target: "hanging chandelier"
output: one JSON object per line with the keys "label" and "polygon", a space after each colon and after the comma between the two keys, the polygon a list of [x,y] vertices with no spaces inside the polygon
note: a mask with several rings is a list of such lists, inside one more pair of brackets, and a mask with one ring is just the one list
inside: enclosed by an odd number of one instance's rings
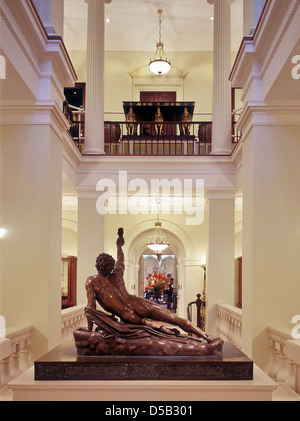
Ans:
{"label": "hanging chandelier", "polygon": [[158,12],[159,16],[159,40],[156,45],[157,49],[155,54],[153,58],[150,62],[149,67],[150,71],[157,75],[162,75],[167,73],[171,69],[171,65],[170,61],[168,61],[166,54],[163,49],[164,45],[161,41],[161,21],[162,23],[161,17],[163,10],[159,8]]}
{"label": "hanging chandelier", "polygon": [[148,241],[147,246],[149,248],[157,254],[159,255],[164,250],[169,246],[169,243],[166,238],[162,230],[161,225],[162,225],[158,217],[156,222],[155,223],[155,227],[154,231],[150,240]]}

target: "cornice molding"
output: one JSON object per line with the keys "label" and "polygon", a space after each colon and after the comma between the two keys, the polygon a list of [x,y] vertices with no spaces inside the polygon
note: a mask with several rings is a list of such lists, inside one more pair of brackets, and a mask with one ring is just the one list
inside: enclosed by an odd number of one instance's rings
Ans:
{"label": "cornice molding", "polygon": [[194,258],[196,259],[190,258],[185,258],[183,262],[183,265],[185,268],[190,267],[196,267],[201,268],[202,264],[202,259],[200,259]]}
{"label": "cornice molding", "polygon": [[1,120],[1,125],[25,125],[38,126],[47,125],[51,126],[57,135],[61,140],[65,131],[69,129],[69,124],[62,111],[55,101],[41,101],[33,104],[0,104]]}
{"label": "cornice molding", "polygon": [[[245,37],[243,39],[229,78],[232,82],[234,87],[243,89],[243,98],[246,98],[248,92],[255,81],[263,81],[274,60],[277,53],[285,38],[288,33],[296,14],[300,7],[300,0],[291,0],[288,9],[281,0],[266,1],[266,4],[263,13],[253,35]],[[292,33],[290,35],[295,42],[296,40]]]}
{"label": "cornice molding", "polygon": [[[9,56],[13,66],[17,69],[25,83],[29,84],[34,83],[33,78],[31,81],[22,74],[23,69],[19,66],[20,60],[27,63],[38,81],[52,83],[56,92],[60,93],[64,86],[72,86],[78,78],[61,37],[48,35],[41,21],[31,0],[27,0],[23,1],[17,0],[10,2],[2,0],[0,10],[0,17],[6,31],[6,36],[10,34],[16,44],[12,50],[17,53],[10,57],[10,51],[5,50],[5,42],[2,46],[4,55]],[[47,71],[43,70],[43,65],[45,61],[48,67]],[[49,61],[51,61],[51,66],[48,65]],[[43,92],[40,92],[40,99]]]}
{"label": "cornice molding", "polygon": [[205,188],[205,195],[206,203],[209,203],[210,200],[235,200],[236,193],[238,192],[238,188],[233,187],[227,188],[229,187],[220,188],[222,187],[212,187],[210,188]]}
{"label": "cornice molding", "polygon": [[7,15],[4,11],[2,7],[0,9],[0,15],[2,19],[5,24],[23,53],[26,59],[30,65],[34,73],[35,73],[39,78],[40,74],[39,68],[36,62],[32,59],[31,55],[28,51],[28,49],[25,45],[21,40],[13,26],[13,25]]}
{"label": "cornice molding", "polygon": [[253,126],[300,126],[300,103],[274,104],[267,104],[263,102],[259,102],[251,101],[253,102],[248,102],[243,111],[237,124],[237,129],[243,133],[242,142],[246,137]]}
{"label": "cornice molding", "polygon": [[263,64],[262,69],[260,76],[261,80],[263,78],[271,64],[271,63],[277,52],[281,44],[283,39],[287,32],[289,27],[295,16],[298,9],[299,9],[300,5],[300,0],[296,0],[294,5],[289,14],[284,24],[283,24],[279,33],[275,44],[271,50],[267,59]]}

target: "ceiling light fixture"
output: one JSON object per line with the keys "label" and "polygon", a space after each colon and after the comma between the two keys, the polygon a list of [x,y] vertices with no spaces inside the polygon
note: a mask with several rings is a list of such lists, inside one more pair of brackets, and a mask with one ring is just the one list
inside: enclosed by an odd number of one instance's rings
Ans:
{"label": "ceiling light fixture", "polygon": [[150,71],[157,75],[162,75],[167,73],[171,69],[171,65],[170,61],[168,61],[166,54],[163,49],[164,45],[161,41],[161,24],[162,20],[161,17],[163,10],[159,8],[158,12],[159,16],[159,40],[155,47],[157,47],[156,52],[153,58],[150,62],[149,67]]}
{"label": "ceiling light fixture", "polygon": [[161,227],[162,223],[159,220],[159,208],[160,200],[156,200],[157,205],[158,209],[157,220],[155,223],[155,228],[151,238],[147,243],[147,247],[152,250],[155,254],[160,255],[162,251],[163,251],[169,246],[169,242],[167,241],[166,237],[163,232]]}
{"label": "ceiling light fixture", "polygon": [[159,254],[169,246],[169,242],[167,240],[161,228],[161,223],[158,219],[155,223],[155,229],[151,238],[149,242],[147,243],[147,247],[149,248],[157,254]]}

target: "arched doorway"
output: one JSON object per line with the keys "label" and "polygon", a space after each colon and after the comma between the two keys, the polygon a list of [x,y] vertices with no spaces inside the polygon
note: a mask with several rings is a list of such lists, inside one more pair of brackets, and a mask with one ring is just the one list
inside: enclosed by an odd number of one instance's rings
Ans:
{"label": "arched doorway", "polygon": [[[137,225],[127,232],[126,238],[127,250],[127,271],[128,275],[127,280],[127,286],[128,290],[137,295],[143,296],[144,286],[144,270],[141,266],[141,259],[144,256],[151,256],[151,252],[146,245],[152,233],[155,221],[151,219]],[[182,317],[186,315],[186,310],[184,302],[184,296],[186,283],[185,274],[185,262],[186,256],[194,256],[194,247],[186,232],[178,225],[165,219],[161,219],[163,229],[169,241],[169,248],[164,252],[166,256],[173,256],[174,267],[178,297],[177,308],[177,313]]]}
{"label": "arched doorway", "polygon": [[163,254],[159,255],[154,254],[148,249],[146,249],[140,258],[139,265],[138,288],[138,295],[146,298],[153,299],[152,295],[147,288],[151,282],[151,278],[158,273],[162,274],[168,280],[169,286],[163,297],[159,297],[158,302],[175,312],[177,308],[177,290],[178,292],[177,260],[176,256],[169,247]]}

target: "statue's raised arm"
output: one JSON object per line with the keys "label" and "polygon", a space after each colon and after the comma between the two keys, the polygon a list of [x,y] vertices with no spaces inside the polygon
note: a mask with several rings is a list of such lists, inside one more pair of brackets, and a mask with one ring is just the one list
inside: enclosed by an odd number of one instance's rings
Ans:
{"label": "statue's raised arm", "polygon": [[122,248],[125,242],[123,236],[123,228],[119,228],[118,231],[118,238],[116,242],[117,248],[117,263],[116,261],[114,272],[117,273],[118,276],[123,276],[125,270],[124,259],[124,253]]}

